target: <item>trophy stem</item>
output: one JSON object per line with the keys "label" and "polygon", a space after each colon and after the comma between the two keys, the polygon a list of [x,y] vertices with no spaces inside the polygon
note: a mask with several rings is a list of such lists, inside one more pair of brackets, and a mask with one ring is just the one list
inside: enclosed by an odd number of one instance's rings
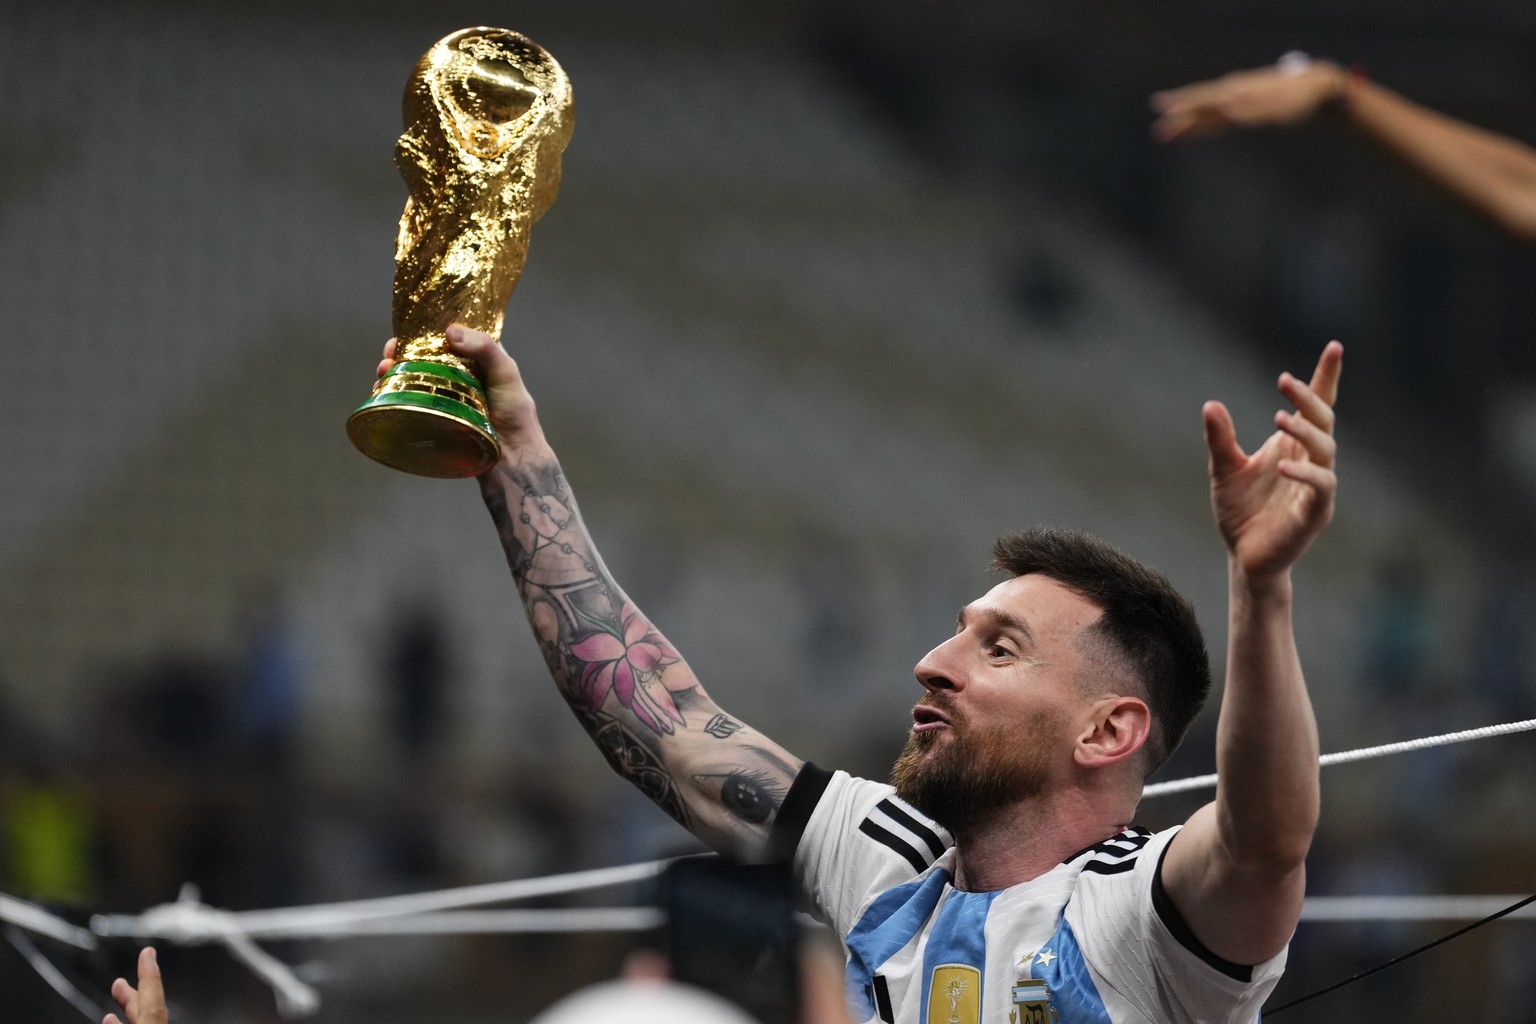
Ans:
{"label": "trophy stem", "polygon": [[486,398],[476,378],[446,363],[422,361],[397,362],[379,381],[370,397],[347,420],[348,439],[365,455],[393,468],[419,475],[440,478],[468,477],[480,474],[494,465],[500,445],[488,417]]}

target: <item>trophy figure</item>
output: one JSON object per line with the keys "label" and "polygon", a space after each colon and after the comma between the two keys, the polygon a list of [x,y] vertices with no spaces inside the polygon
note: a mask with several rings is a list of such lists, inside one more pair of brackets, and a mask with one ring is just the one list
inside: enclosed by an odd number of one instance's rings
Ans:
{"label": "trophy figure", "polygon": [[393,294],[393,325],[397,343],[394,364],[347,422],[348,437],[365,455],[397,469],[435,478],[479,475],[493,464],[500,450],[483,392],[469,365],[447,349],[444,332],[455,321],[499,337],[506,306],[526,260],[531,225],[552,205],[558,192],[562,154],[574,124],[569,80],[550,54],[523,36],[502,28],[465,28],[440,40],[420,61],[407,82],[404,100],[405,131],[397,141],[395,161],[410,190],[399,226]]}

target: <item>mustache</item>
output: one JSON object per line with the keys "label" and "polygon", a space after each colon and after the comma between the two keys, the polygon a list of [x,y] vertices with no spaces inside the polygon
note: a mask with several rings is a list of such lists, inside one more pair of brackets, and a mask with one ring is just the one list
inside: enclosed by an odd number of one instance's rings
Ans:
{"label": "mustache", "polygon": [[964,715],[957,707],[952,697],[941,691],[928,691],[917,701],[918,705],[932,708],[942,713],[952,725],[964,721]]}

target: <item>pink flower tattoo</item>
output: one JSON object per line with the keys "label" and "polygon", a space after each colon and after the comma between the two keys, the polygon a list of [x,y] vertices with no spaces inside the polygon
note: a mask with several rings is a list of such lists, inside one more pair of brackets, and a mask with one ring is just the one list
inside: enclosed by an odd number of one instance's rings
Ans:
{"label": "pink flower tattoo", "polygon": [[580,681],[582,695],[589,709],[599,710],[610,691],[654,732],[671,734],[683,718],[670,694],[660,681],[662,667],[681,661],[680,657],[630,602],[626,602],[622,610],[622,636],[606,630],[597,630],[584,635],[571,646],[571,653],[583,663]]}

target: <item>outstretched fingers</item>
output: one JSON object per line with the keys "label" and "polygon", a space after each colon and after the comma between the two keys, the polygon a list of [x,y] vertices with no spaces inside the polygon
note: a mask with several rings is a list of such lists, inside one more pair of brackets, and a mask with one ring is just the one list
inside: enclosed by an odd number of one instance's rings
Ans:
{"label": "outstretched fingers", "polygon": [[1337,488],[1337,477],[1333,470],[1308,460],[1286,459],[1278,461],[1277,471],[1283,476],[1312,488],[1326,498],[1331,498]]}
{"label": "outstretched fingers", "polygon": [[[126,1015],[128,1024],[167,1024],[168,1018],[162,981],[153,947],[145,947],[140,953],[137,965],[138,989],[122,978],[115,979],[110,993]],[[123,1024],[116,1013],[108,1013],[103,1020],[103,1024]]]}
{"label": "outstretched fingers", "polygon": [[1309,422],[1326,431],[1332,431],[1335,418],[1331,403],[1327,402],[1309,385],[1304,383],[1289,373],[1283,373],[1278,380],[1277,389],[1295,406],[1297,414],[1303,417]]}
{"label": "outstretched fingers", "polygon": [[1337,452],[1337,444],[1330,430],[1319,426],[1308,417],[1298,412],[1288,412],[1281,410],[1275,414],[1275,424],[1278,430],[1293,438],[1301,444],[1311,462],[1328,469],[1333,467]]}
{"label": "outstretched fingers", "polygon": [[135,1024],[165,1024],[167,1017],[162,980],[154,947],[147,946],[141,951],[138,962],[138,987],[139,1003],[142,1014],[141,1021]]}
{"label": "outstretched fingers", "polygon": [[[132,1024],[136,1024],[138,1007],[138,994],[125,978],[118,978],[113,981],[110,992],[112,996]],[[108,1013],[103,1020],[103,1024],[124,1024],[116,1013]]]}
{"label": "outstretched fingers", "polygon": [[1325,347],[1309,383],[1303,383],[1289,373],[1281,374],[1278,385],[1279,389],[1295,406],[1296,412],[1278,411],[1275,418],[1276,428],[1299,441],[1312,461],[1326,468],[1332,468],[1338,448],[1332,434],[1335,423],[1333,404],[1337,397],[1343,348],[1336,340]]}
{"label": "outstretched fingers", "polygon": [[1326,345],[1320,356],[1309,385],[1313,392],[1330,407],[1336,404],[1342,368],[1343,345],[1334,339]]}

